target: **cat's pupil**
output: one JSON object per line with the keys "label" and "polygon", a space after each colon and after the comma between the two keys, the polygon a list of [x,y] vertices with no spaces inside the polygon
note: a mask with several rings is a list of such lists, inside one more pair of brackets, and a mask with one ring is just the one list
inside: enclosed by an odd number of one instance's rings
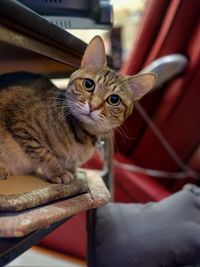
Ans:
{"label": "cat's pupil", "polygon": [[120,102],[120,97],[117,95],[114,94],[110,96],[108,100],[109,104],[116,105],[118,105]]}
{"label": "cat's pupil", "polygon": [[84,81],[84,86],[87,91],[93,91],[95,87],[95,83],[94,82],[92,79],[86,78]]}

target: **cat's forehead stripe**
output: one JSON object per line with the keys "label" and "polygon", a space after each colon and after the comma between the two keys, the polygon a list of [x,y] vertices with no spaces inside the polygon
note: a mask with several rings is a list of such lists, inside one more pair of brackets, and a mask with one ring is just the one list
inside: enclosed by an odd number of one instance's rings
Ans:
{"label": "cat's forehead stripe", "polygon": [[112,81],[109,83],[109,87],[110,86],[116,83],[116,81]]}
{"label": "cat's forehead stripe", "polygon": [[97,82],[100,83],[100,82],[102,78],[103,77],[99,76],[97,78]]}
{"label": "cat's forehead stripe", "polygon": [[110,70],[108,70],[104,75],[105,79],[106,77],[110,72]]}
{"label": "cat's forehead stripe", "polygon": [[116,85],[112,88],[112,91],[117,93],[117,92],[121,91],[121,90],[120,86]]}
{"label": "cat's forehead stripe", "polygon": [[110,70],[108,70],[104,75],[104,81],[103,82],[105,83],[110,72]]}

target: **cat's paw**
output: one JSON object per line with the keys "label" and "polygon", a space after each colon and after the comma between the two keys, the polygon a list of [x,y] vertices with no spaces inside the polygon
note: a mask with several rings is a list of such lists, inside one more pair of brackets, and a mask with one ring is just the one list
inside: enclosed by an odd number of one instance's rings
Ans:
{"label": "cat's paw", "polygon": [[66,172],[63,172],[57,175],[51,177],[50,179],[53,183],[62,184],[62,183],[65,184],[70,184],[70,183],[74,178],[75,174],[72,173],[68,171],[64,171]]}
{"label": "cat's paw", "polygon": [[3,167],[0,166],[0,180],[7,179],[8,175],[8,174],[7,170]]}

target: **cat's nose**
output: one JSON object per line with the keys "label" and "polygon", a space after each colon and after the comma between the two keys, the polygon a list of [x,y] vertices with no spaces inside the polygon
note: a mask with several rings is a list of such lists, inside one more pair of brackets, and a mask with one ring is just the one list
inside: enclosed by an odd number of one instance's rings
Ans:
{"label": "cat's nose", "polygon": [[98,96],[94,96],[90,103],[89,102],[90,112],[96,111],[94,110],[98,110],[101,105],[101,100]]}
{"label": "cat's nose", "polygon": [[92,112],[96,110],[98,108],[92,103],[89,104],[90,110],[90,112]]}

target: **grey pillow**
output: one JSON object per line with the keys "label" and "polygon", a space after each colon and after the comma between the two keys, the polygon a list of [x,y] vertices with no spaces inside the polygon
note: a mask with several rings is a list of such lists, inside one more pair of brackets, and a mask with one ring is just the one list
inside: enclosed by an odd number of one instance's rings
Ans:
{"label": "grey pillow", "polygon": [[200,266],[200,189],[194,185],[189,185],[181,191],[157,203],[139,204],[125,204],[113,203],[98,209],[88,218],[92,220],[93,228],[88,229],[89,234],[88,245],[88,261],[89,267],[151,267]]}

